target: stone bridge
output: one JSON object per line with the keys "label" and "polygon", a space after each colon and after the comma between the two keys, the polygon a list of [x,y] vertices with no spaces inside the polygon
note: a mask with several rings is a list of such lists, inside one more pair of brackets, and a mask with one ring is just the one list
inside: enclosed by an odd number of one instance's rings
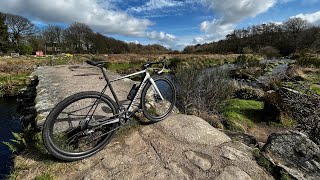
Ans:
{"label": "stone bridge", "polygon": [[[16,168],[24,168],[23,171],[18,171],[18,179],[32,179],[38,176],[46,173],[51,175],[58,179],[144,179],[216,179],[227,180],[274,179],[266,171],[257,164],[252,154],[253,149],[239,142],[231,140],[227,135],[211,126],[201,118],[180,114],[174,114],[163,121],[152,125],[137,125],[128,129],[128,133],[123,133],[117,134],[111,142],[101,151],[97,154],[91,157],[80,161],[68,163],[58,161],[53,159],[53,163],[43,163],[45,157],[39,155],[31,158],[27,155],[17,157]],[[39,85],[37,86],[36,109],[38,113],[37,119],[39,124],[44,121],[50,110],[57,103],[64,98],[77,92],[89,90],[101,91],[106,83],[98,77],[102,77],[99,69],[85,65],[77,66],[65,66],[43,67],[38,68],[33,74],[38,76],[39,80]],[[134,82],[128,79],[115,84],[114,88],[121,100],[125,99],[129,90]],[[111,79],[120,75],[111,72],[107,72]]]}

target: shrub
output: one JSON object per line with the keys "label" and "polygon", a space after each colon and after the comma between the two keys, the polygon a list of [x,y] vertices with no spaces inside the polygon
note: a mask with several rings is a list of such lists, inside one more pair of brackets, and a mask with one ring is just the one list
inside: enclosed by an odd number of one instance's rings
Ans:
{"label": "shrub", "polygon": [[253,50],[249,47],[244,47],[243,49],[243,53],[246,54],[252,54],[253,52]]}
{"label": "shrub", "polygon": [[284,78],[285,77],[281,77],[281,75],[277,74],[279,75],[275,75],[268,79],[267,80],[267,88],[271,90],[275,90],[281,87],[282,86],[282,82]]}
{"label": "shrub", "polygon": [[19,53],[23,55],[31,55],[33,51],[33,48],[31,46],[27,45],[19,45],[18,48]]}
{"label": "shrub", "polygon": [[[235,87],[232,79],[228,78],[225,71],[217,68],[216,69],[204,70],[197,69],[192,66],[179,66],[176,71],[174,79],[177,87],[177,92],[178,100],[177,105],[181,112],[195,114],[199,116],[203,114],[206,116],[212,114],[216,114],[218,108],[222,102],[233,94]],[[190,113],[190,108],[192,110]]]}
{"label": "shrub", "polygon": [[243,67],[255,67],[260,66],[260,58],[254,55],[241,55],[236,59],[235,63]]}
{"label": "shrub", "polygon": [[171,69],[176,69],[178,66],[182,61],[180,58],[173,58],[169,60],[168,67]]}
{"label": "shrub", "polygon": [[301,53],[297,59],[297,64],[301,66],[308,67],[320,67],[320,57],[319,55],[311,54]]}
{"label": "shrub", "polygon": [[265,46],[267,47],[264,47],[260,49],[260,53],[268,58],[273,58],[280,57],[280,53],[279,50],[274,47],[270,46]]}

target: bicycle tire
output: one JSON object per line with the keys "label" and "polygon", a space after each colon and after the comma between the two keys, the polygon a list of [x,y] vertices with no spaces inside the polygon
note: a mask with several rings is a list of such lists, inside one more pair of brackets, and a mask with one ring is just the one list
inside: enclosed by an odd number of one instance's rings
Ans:
{"label": "bicycle tire", "polygon": [[[51,111],[47,117],[43,127],[42,134],[44,144],[48,152],[57,158],[66,161],[73,161],[82,159],[86,158],[95,154],[104,148],[109,142],[112,138],[115,133],[115,129],[118,127],[119,123],[114,123],[100,129],[106,128],[114,130],[108,134],[104,137],[102,135],[101,139],[93,148],[88,150],[84,152],[69,152],[61,148],[58,144],[54,138],[54,134],[53,134],[55,122],[59,123],[60,122],[64,122],[65,118],[61,118],[64,120],[58,121],[57,119],[60,114],[72,104],[81,100],[85,100],[90,98],[95,99],[101,98],[99,103],[104,102],[110,109],[110,111],[113,115],[118,114],[118,109],[116,105],[113,100],[109,97],[103,94],[102,97],[100,92],[89,91],[83,92],[72,95],[63,100],[54,107]],[[79,127],[72,129],[65,134],[71,133],[70,132]],[[78,125],[80,127],[80,121]],[[69,114],[68,117],[69,119]]]}
{"label": "bicycle tire", "polygon": [[[155,76],[157,77],[153,77],[153,79],[159,89],[160,92],[164,98],[164,100],[159,100],[159,96],[157,99],[155,90],[151,90],[150,89],[154,86],[149,82],[147,83],[143,89],[141,97],[141,104],[143,113],[145,117],[151,121],[156,122],[160,121],[164,119],[169,116],[175,106],[176,100],[176,90],[174,85],[171,80],[166,77],[162,76]],[[165,108],[166,110],[162,113],[159,112],[164,110],[165,109],[164,108],[159,106],[168,106],[168,108]],[[157,101],[158,101],[162,104],[156,105]],[[150,95],[150,91],[148,90],[152,91]],[[168,104],[168,103],[170,103],[169,107]],[[152,92],[154,93],[152,96]],[[147,98],[151,100],[147,100],[147,99]],[[152,103],[149,102],[152,101]]]}

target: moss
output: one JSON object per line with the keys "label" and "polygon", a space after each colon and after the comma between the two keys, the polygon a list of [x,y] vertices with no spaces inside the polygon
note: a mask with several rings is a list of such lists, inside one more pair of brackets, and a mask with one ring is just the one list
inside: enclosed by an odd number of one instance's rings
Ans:
{"label": "moss", "polygon": [[272,166],[272,165],[269,160],[262,155],[259,149],[255,149],[253,152],[253,155],[256,160],[256,161],[258,164],[259,165],[264,168],[269,172],[272,172],[273,167]]}
{"label": "moss", "polygon": [[43,174],[36,177],[35,176],[35,180],[54,180],[55,179],[54,176],[49,173],[45,173]]}
{"label": "moss", "polygon": [[287,180],[294,179],[289,173],[282,168],[276,165],[273,165],[260,151],[260,149],[254,149],[252,153],[252,154],[256,161],[258,165],[264,168],[276,179],[283,180]]}
{"label": "moss", "polygon": [[288,174],[289,173],[283,170],[281,170],[280,173],[281,177],[279,178],[282,180],[291,180],[290,175]]}
{"label": "moss", "polygon": [[228,99],[225,103],[224,107],[222,108],[222,112],[225,117],[230,121],[235,122],[232,124],[236,124],[238,123],[245,126],[250,128],[254,126],[254,122],[258,122],[262,119],[261,115],[264,104],[260,101],[250,100],[232,99]]}

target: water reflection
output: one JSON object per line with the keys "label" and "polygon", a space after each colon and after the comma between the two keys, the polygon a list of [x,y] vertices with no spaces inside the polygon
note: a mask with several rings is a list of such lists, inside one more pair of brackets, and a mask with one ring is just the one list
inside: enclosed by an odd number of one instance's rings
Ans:
{"label": "water reflection", "polygon": [[5,176],[9,174],[12,166],[12,154],[6,145],[3,144],[3,142],[9,142],[13,137],[12,132],[19,132],[21,129],[21,125],[19,121],[19,119],[16,113],[16,109],[17,105],[16,98],[11,97],[9,98],[0,98],[0,163],[0,179],[5,179]]}

